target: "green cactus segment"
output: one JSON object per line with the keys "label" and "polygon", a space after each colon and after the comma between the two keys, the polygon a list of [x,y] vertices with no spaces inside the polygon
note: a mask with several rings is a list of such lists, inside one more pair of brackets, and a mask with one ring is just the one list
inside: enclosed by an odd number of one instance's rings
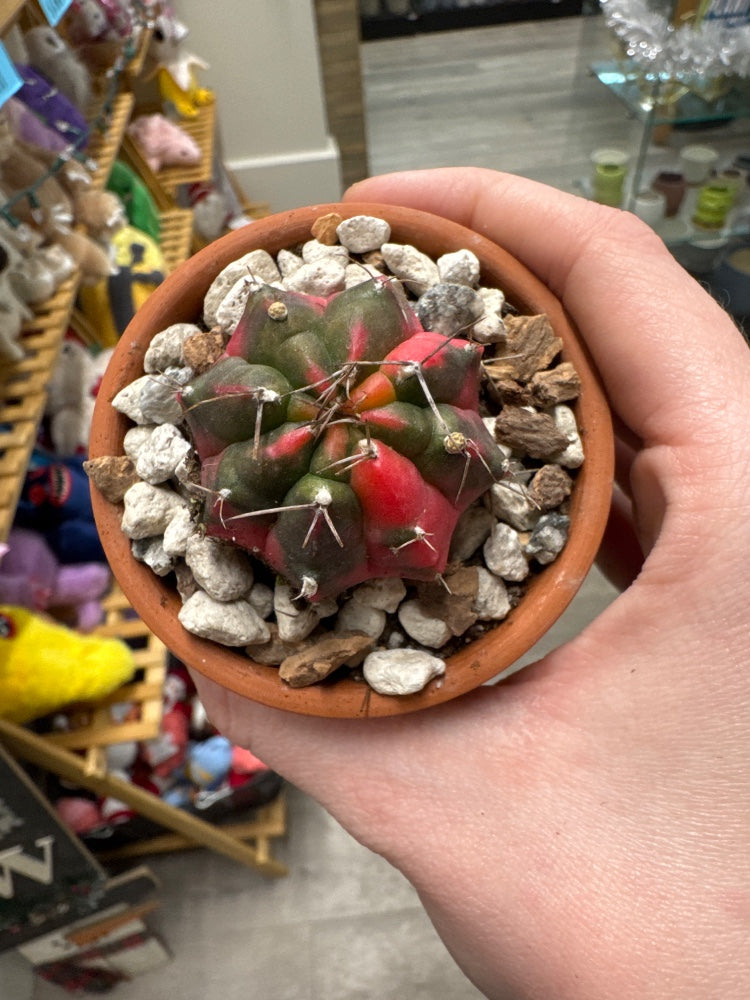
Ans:
{"label": "green cactus segment", "polygon": [[[398,285],[387,279],[374,279],[360,284],[331,298],[325,311],[326,341],[332,358],[338,368],[348,362],[382,359],[408,337],[422,328]],[[371,370],[364,366],[355,378],[357,382]]]}
{"label": "green cactus segment", "polygon": [[464,507],[469,505],[486,491],[488,483],[500,481],[507,468],[506,460],[487,430],[480,416],[474,411],[466,410],[440,403],[436,415],[430,414],[432,435],[428,445],[414,461],[425,480],[440,490],[447,499]]}
{"label": "green cactus segment", "polygon": [[362,581],[362,568],[367,562],[361,506],[356,494],[348,485],[309,474],[300,479],[284,498],[282,509],[269,533],[265,547],[266,560],[302,593],[314,598],[329,596]]}
{"label": "green cactus segment", "polygon": [[250,295],[242,317],[227,346],[227,354],[240,357],[251,363],[268,365],[278,368],[280,349],[284,342],[301,333],[319,329],[319,321],[325,308],[325,300],[265,285]]}
{"label": "green cactus segment", "polygon": [[264,287],[252,295],[223,359],[183,390],[184,412],[201,461],[206,531],[251,550],[308,598],[320,601],[369,578],[392,575],[415,579],[431,579],[445,568],[451,539],[459,514],[505,472],[504,458],[478,413],[481,346],[424,330],[393,281],[377,279],[322,300]]}
{"label": "green cactus segment", "polygon": [[254,435],[259,413],[261,431],[266,431],[285,422],[292,387],[280,372],[268,366],[249,364],[239,357],[223,357],[208,372],[194,379],[180,395],[185,417],[198,451],[202,457],[216,454],[228,445]]}
{"label": "green cactus segment", "polygon": [[432,438],[432,428],[431,413],[428,409],[397,401],[388,405],[363,411],[360,416],[363,423],[373,437],[396,449],[408,458],[414,458],[423,452]]}

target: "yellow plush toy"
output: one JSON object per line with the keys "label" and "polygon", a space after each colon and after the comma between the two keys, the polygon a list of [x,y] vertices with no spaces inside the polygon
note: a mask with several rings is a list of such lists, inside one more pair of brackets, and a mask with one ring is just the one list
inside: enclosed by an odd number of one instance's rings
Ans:
{"label": "yellow plush toy", "polygon": [[116,639],[84,635],[23,608],[11,605],[0,605],[0,716],[18,723],[26,723],[79,700],[94,701],[111,692],[132,677],[135,667],[132,651],[126,644]]}

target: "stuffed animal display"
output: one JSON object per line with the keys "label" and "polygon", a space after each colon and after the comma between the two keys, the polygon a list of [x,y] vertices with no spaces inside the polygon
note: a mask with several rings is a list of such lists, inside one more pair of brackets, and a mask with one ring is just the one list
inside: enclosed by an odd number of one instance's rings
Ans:
{"label": "stuffed animal display", "polygon": [[[282,780],[249,751],[233,745],[209,725],[186,668],[179,660],[171,659],[164,688],[163,713],[159,735],[148,741],[112,744],[106,750],[108,771],[158,796],[170,805],[212,818],[236,809],[264,805],[277,794]],[[55,804],[60,816],[79,834],[101,841],[108,846],[120,835],[126,838],[129,826],[133,836],[147,832],[126,803],[110,798],[94,798],[87,793],[71,794],[67,792],[57,798]],[[128,706],[120,704],[116,709],[121,714],[128,712]]]}

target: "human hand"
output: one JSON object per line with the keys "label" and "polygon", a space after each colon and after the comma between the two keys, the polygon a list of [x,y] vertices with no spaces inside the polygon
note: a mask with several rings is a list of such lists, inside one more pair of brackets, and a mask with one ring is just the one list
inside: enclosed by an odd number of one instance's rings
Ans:
{"label": "human hand", "polygon": [[346,194],[349,200],[405,204],[452,218],[502,244],[549,285],[573,317],[599,368],[619,429],[616,503],[602,555],[609,572],[630,586],[575,639],[504,682],[419,714],[376,720],[323,720],[293,715],[245,701],[197,675],[198,691],[214,724],[319,801],[358,839],[390,860],[413,882],[444,941],[467,975],[491,998],[690,1000],[746,1000],[750,992],[750,636],[745,618],[750,599],[750,500],[750,354],[729,316],[676,264],[655,234],[634,218],[526,180],[484,170],[456,169],[385,176],[358,184]]}

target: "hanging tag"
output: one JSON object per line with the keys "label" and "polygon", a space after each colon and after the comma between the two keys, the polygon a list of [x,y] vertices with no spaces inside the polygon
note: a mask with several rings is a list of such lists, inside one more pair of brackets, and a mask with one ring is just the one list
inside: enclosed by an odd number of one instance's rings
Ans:
{"label": "hanging tag", "polygon": [[57,25],[66,11],[71,5],[72,0],[39,0],[39,4],[49,23],[53,28]]}
{"label": "hanging tag", "polygon": [[1,41],[0,43],[0,107],[24,84],[22,80]]}

